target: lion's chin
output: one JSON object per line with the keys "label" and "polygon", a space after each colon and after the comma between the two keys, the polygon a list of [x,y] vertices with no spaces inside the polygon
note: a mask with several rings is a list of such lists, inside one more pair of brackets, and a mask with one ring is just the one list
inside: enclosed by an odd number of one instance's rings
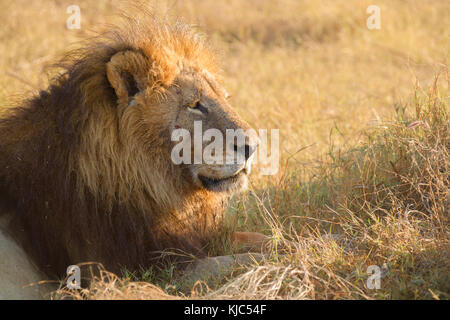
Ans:
{"label": "lion's chin", "polygon": [[240,172],[234,175],[228,177],[222,178],[212,178],[198,174],[198,178],[201,183],[202,187],[210,191],[217,192],[235,192],[244,190],[247,188],[248,182],[247,174],[245,170],[241,170]]}

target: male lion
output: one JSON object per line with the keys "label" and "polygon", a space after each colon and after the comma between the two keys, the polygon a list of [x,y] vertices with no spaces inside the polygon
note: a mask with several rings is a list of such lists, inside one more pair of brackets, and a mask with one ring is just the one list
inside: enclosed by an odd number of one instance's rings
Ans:
{"label": "male lion", "polygon": [[[174,249],[205,257],[209,242],[221,229],[224,203],[231,194],[246,187],[252,156],[258,144],[257,134],[246,131],[244,146],[233,143],[233,152],[243,152],[245,163],[175,165],[171,159],[171,151],[175,144],[170,137],[174,129],[183,128],[193,135],[194,121],[202,121],[203,131],[214,127],[224,134],[227,129],[249,129],[248,125],[229,106],[226,93],[220,83],[213,55],[201,38],[185,25],[179,23],[172,26],[148,16],[143,19],[126,18],[126,27],[114,29],[96,38],[83,48],[72,53],[62,65],[63,71],[46,90],[27,100],[0,121],[0,198],[3,214],[4,235],[0,234],[0,241],[5,244],[5,233],[11,235],[21,246],[39,270],[48,276],[64,277],[67,266],[86,261],[101,262],[109,271],[118,272],[124,267],[130,270],[154,264],[162,250]],[[10,246],[1,250],[2,259],[15,259]],[[236,239],[248,239],[252,234],[237,234]],[[0,270],[0,284],[4,273]]]}

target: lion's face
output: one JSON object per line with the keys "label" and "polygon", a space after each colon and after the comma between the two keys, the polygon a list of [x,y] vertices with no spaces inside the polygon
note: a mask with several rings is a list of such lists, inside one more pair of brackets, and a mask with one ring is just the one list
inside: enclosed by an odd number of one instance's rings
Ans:
{"label": "lion's face", "polygon": [[[238,190],[247,188],[247,176],[250,172],[254,153],[259,141],[255,131],[232,110],[227,100],[229,94],[207,73],[183,72],[177,78],[173,85],[169,88],[170,106],[172,116],[169,127],[172,138],[186,135],[190,137],[190,151],[191,155],[189,163],[183,165],[184,170],[188,172],[187,178],[196,186],[217,192]],[[186,152],[187,148],[179,152],[178,146],[184,146],[185,141],[176,140],[170,144],[172,149],[171,158],[177,157]]]}
{"label": "lion's face", "polygon": [[[134,74],[132,78],[123,71],[124,62],[113,58],[108,68],[108,77],[118,96],[118,104],[122,106],[123,118],[132,119],[138,133],[137,138],[147,145],[148,158],[152,160],[152,146],[158,143],[165,151],[166,160],[179,167],[185,182],[197,188],[217,192],[232,193],[246,188],[254,154],[259,142],[256,132],[232,110],[227,100],[228,94],[207,71],[200,71],[192,69],[185,69],[178,73],[170,85],[155,93],[149,73]],[[118,58],[126,58],[129,62],[131,57],[126,53]],[[120,84],[114,86],[115,81]],[[121,97],[120,92],[126,96]]]}

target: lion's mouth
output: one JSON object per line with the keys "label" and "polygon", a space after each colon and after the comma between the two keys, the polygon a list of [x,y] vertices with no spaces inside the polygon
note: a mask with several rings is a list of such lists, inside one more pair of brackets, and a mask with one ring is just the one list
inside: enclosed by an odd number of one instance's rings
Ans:
{"label": "lion's mouth", "polygon": [[226,191],[239,183],[246,174],[246,170],[244,169],[231,176],[223,178],[214,178],[208,177],[201,175],[197,175],[204,188],[214,192]]}

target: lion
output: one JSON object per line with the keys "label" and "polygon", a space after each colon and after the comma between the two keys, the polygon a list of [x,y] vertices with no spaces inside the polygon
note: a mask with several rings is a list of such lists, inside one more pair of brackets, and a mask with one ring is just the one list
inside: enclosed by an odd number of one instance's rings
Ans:
{"label": "lion", "polygon": [[[137,18],[126,17],[124,26],[113,28],[89,41],[82,48],[72,52],[59,65],[62,71],[50,83],[47,89],[24,101],[0,120],[0,202],[3,221],[0,242],[15,240],[2,254],[13,260],[12,253],[17,251],[30,275],[29,279],[36,279],[44,275],[56,278],[64,276],[68,266],[87,261],[98,261],[108,270],[117,273],[124,269],[132,270],[153,265],[161,260],[161,251],[174,250],[206,258],[209,245],[223,227],[224,206],[231,195],[246,188],[253,156],[259,142],[258,137],[230,106],[227,93],[221,83],[220,72],[214,52],[197,32],[184,23],[169,24],[149,15]],[[234,144],[232,151],[245,157],[244,163],[218,164],[174,164],[170,155],[175,143],[170,134],[179,127],[192,133],[195,121],[202,121],[202,131],[213,128],[225,133],[228,128],[245,132],[245,145]],[[238,241],[261,240],[260,234],[236,233],[234,239]],[[0,288],[0,297],[9,295]]]}

